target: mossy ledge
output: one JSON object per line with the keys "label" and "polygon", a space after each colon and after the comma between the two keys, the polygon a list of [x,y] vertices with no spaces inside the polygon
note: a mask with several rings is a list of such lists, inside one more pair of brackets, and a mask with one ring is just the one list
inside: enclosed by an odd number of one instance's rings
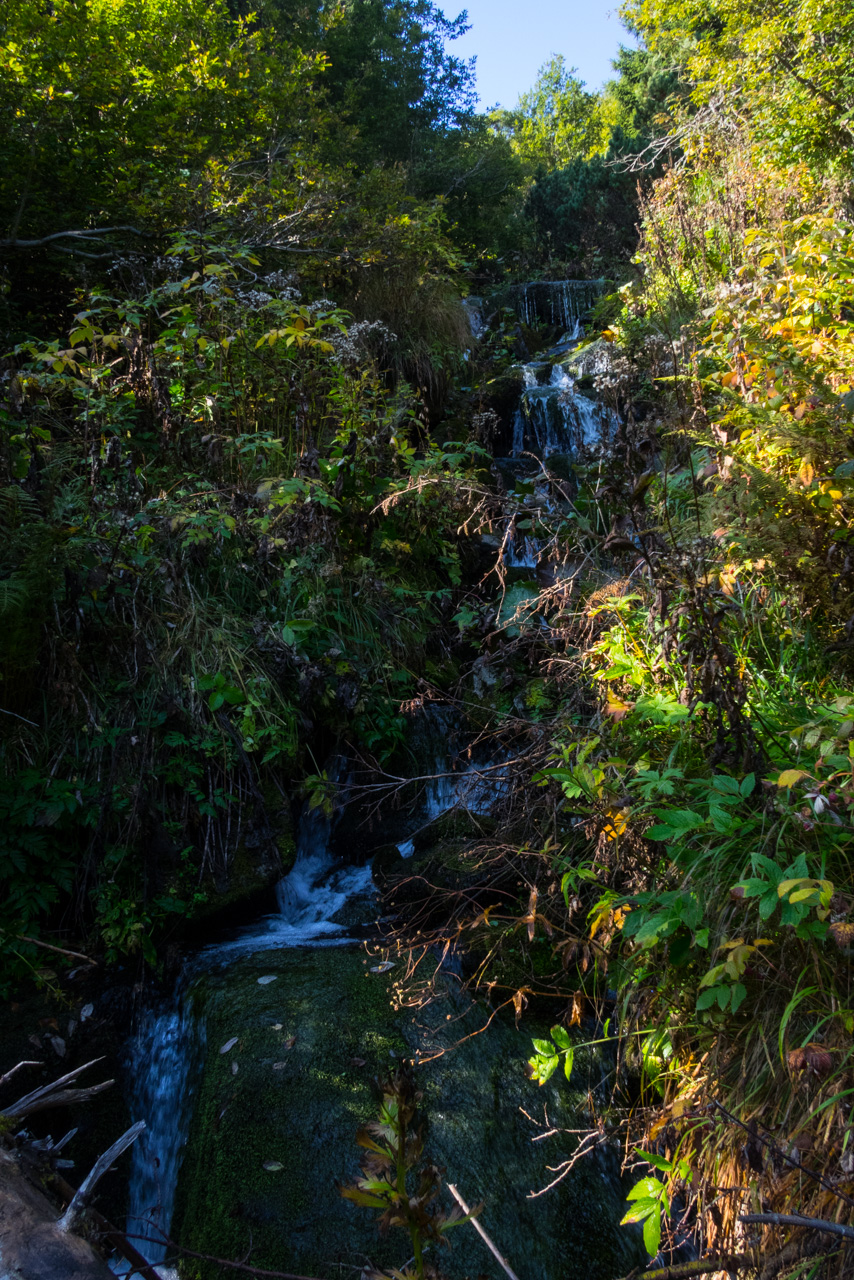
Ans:
{"label": "mossy ledge", "polygon": [[[483,1027],[485,1010],[460,998],[453,980],[437,1003],[416,1013],[391,1007],[393,972],[374,974],[363,950],[347,947],[262,953],[205,976],[195,991],[207,1041],[196,1109],[179,1185],[173,1233],[184,1246],[223,1259],[243,1257],[252,1242],[252,1265],[337,1280],[366,1266],[401,1266],[408,1255],[405,1237],[379,1237],[372,1214],[342,1199],[338,1188],[358,1171],[356,1132],[377,1110],[371,1081],[403,1055],[431,1056]],[[532,1201],[526,1193],[543,1185],[542,1150],[530,1143],[534,1131],[518,1108],[541,1114],[544,1101],[556,1123],[572,1128],[586,1085],[537,1088],[523,1073],[532,1031],[496,1020],[489,1030],[417,1069],[427,1122],[426,1151],[473,1202],[485,1200],[484,1221],[523,1280],[559,1273],[569,1280],[613,1280],[637,1261],[634,1234],[617,1226],[624,1207],[615,1161],[590,1162],[549,1195]],[[453,1238],[454,1274],[493,1276],[496,1267],[473,1231],[462,1229]],[[215,1263],[183,1262],[183,1280],[213,1280],[221,1274]],[[592,1059],[578,1077],[602,1070]]]}

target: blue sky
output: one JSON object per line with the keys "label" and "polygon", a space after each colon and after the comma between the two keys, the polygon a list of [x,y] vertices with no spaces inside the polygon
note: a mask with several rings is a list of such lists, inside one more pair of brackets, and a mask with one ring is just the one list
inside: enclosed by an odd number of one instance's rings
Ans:
{"label": "blue sky", "polygon": [[450,52],[463,57],[477,56],[477,77],[482,109],[497,104],[512,108],[520,94],[533,84],[540,66],[554,53],[563,54],[569,66],[576,66],[590,89],[597,88],[612,74],[610,64],[621,43],[628,45],[635,43],[620,22],[617,12],[618,0],[442,0],[440,6],[448,17],[455,17],[463,8],[467,9],[473,30],[450,46]]}

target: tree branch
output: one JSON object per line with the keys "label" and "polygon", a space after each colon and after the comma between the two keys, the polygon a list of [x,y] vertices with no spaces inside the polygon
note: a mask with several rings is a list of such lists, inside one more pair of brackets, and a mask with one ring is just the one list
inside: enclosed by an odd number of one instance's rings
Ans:
{"label": "tree branch", "polygon": [[69,230],[56,232],[38,239],[21,240],[16,238],[0,240],[0,248],[33,248],[41,246],[59,239],[70,238],[89,240],[97,240],[108,234],[120,232],[129,232],[145,238],[149,233],[129,225],[118,226],[85,230]]}
{"label": "tree branch", "polygon": [[747,1224],[762,1224],[799,1226],[826,1233],[842,1236],[848,1239],[854,1239],[854,1228],[822,1219],[811,1218],[796,1214],[763,1213],[761,1214],[747,1214],[739,1217],[739,1222]]}
{"label": "tree branch", "polygon": [[61,1086],[71,1083],[83,1072],[104,1058],[99,1058],[81,1066],[56,1080],[24,1096],[10,1106],[0,1109],[0,1114],[9,1119],[20,1119],[35,1112],[59,1105],[87,1100],[114,1084],[113,1080],[85,1089],[62,1089]]}
{"label": "tree branch", "polygon": [[108,1172],[114,1161],[129,1147],[146,1128],[145,1121],[138,1121],[132,1126],[105,1152],[99,1157],[92,1169],[75,1194],[65,1212],[57,1223],[57,1229],[63,1232],[71,1232],[84,1211],[100,1179]]}

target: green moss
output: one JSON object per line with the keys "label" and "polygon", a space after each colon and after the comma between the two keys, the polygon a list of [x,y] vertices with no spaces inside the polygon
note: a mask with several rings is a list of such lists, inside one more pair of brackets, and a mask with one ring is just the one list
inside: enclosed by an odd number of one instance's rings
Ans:
{"label": "green moss", "polygon": [[[221,1258],[243,1257],[252,1242],[252,1265],[338,1280],[351,1268],[400,1266],[410,1252],[403,1234],[377,1235],[375,1214],[342,1200],[338,1187],[356,1174],[360,1156],[355,1130],[375,1115],[377,1103],[370,1081],[405,1053],[427,1060],[417,1070],[427,1118],[426,1151],[473,1202],[485,1199],[485,1224],[523,1280],[559,1274],[567,1280],[610,1280],[629,1271],[636,1260],[633,1238],[617,1226],[624,1204],[615,1168],[591,1162],[548,1197],[530,1201],[528,1191],[547,1180],[544,1156],[519,1108],[536,1114],[545,1102],[556,1125],[575,1129],[586,1090],[601,1078],[601,1064],[583,1070],[577,1088],[559,1080],[539,1090],[524,1074],[532,1036],[546,1029],[496,1020],[481,1034],[490,1012],[460,996],[453,981],[433,1004],[416,1012],[391,1008],[388,989],[396,971],[375,975],[361,950],[334,948],[268,953],[242,960],[203,980],[196,993],[207,1024],[207,1050],[196,1111],[180,1182],[173,1231],[185,1246]],[[489,1274],[491,1263],[474,1231],[459,1231],[442,1269],[455,1276]],[[212,1264],[184,1262],[181,1276],[195,1280],[218,1280],[220,1269]],[[257,978],[275,974],[275,982],[260,986]],[[224,1054],[219,1051],[235,1036],[237,1044]]]}
{"label": "green moss", "polygon": [[[175,1225],[182,1243],[220,1258],[242,1256],[253,1241],[253,1266],[296,1270],[311,1275],[333,1274],[355,1232],[374,1238],[371,1220],[359,1225],[359,1211],[339,1196],[336,1183],[352,1177],[358,1162],[354,1133],[375,1109],[369,1081],[406,1048],[389,1005],[386,976],[369,974],[361,952],[337,949],[271,953],[240,962],[223,977],[209,976],[198,993],[206,1013],[208,1046],[199,1097],[180,1185]],[[185,1275],[207,1279],[220,1275],[217,1268],[194,1263]],[[223,1055],[219,1048],[237,1035],[235,1049]],[[276,982],[261,987],[257,978],[276,973]],[[389,1263],[398,1255],[385,1249]]]}

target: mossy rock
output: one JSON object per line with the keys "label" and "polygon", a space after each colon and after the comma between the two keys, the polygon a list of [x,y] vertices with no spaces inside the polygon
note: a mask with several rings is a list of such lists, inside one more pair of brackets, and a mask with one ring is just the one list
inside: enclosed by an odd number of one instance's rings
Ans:
{"label": "mossy rock", "polygon": [[[378,1236],[374,1213],[341,1199],[339,1187],[357,1174],[360,1156],[355,1131],[377,1113],[370,1077],[388,1070],[401,1055],[425,1060],[416,1068],[426,1116],[425,1156],[443,1166],[471,1204],[484,1200],[483,1223],[522,1280],[615,1280],[639,1261],[636,1233],[617,1226],[625,1207],[615,1151],[582,1165],[549,1195],[530,1200],[529,1192],[550,1180],[545,1165],[565,1158],[574,1140],[568,1138],[546,1151],[530,1142],[536,1131],[518,1108],[540,1115],[544,1102],[556,1127],[577,1128],[585,1090],[602,1079],[602,1063],[581,1053],[572,1087],[557,1078],[541,1089],[528,1080],[524,1069],[536,1028],[495,1020],[484,1030],[490,1011],[459,995],[455,979],[439,977],[439,999],[417,1013],[391,1006],[396,968],[380,974],[360,950],[335,948],[270,952],[237,961],[203,979],[195,994],[206,1025],[207,1046],[197,1105],[180,1180],[173,1233],[185,1247],[221,1258],[244,1257],[251,1242],[253,1266],[339,1280],[366,1267],[402,1266],[412,1249],[401,1231]],[[504,1278],[472,1228],[452,1232],[452,1251],[438,1260],[446,1275]],[[185,1280],[215,1280],[218,1266],[187,1260],[180,1265]],[[442,1204],[453,1205],[445,1189]]]}
{"label": "mossy rock", "polygon": [[497,820],[487,815],[476,815],[460,807],[442,815],[419,832],[414,838],[415,850],[419,853],[442,841],[455,840],[478,840],[494,834],[498,825]]}

